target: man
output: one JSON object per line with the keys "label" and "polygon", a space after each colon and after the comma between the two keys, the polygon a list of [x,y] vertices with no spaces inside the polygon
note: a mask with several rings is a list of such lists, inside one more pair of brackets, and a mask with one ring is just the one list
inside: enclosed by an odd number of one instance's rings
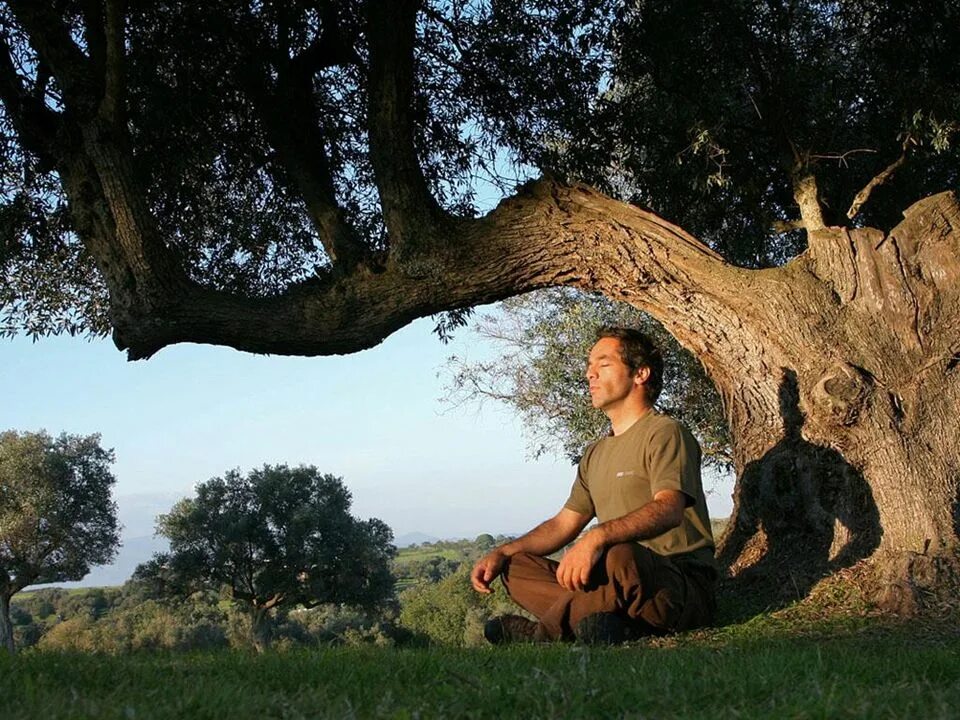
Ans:
{"label": "man", "polygon": [[[709,624],[714,613],[714,545],[700,477],[700,446],[685,427],[652,409],[662,387],[663,362],[659,351],[645,335],[631,328],[602,328],[589,355],[586,373],[593,406],[603,411],[611,422],[612,434],[591,445],[584,454],[568,500],[558,513],[518,539],[496,548],[477,562],[470,575],[474,590],[491,593],[490,583],[499,575],[512,600],[536,617],[538,623],[514,614],[491,619],[484,629],[489,642],[574,639],[589,643],[621,642],[644,634],[660,634]],[[594,516],[600,521],[569,548],[559,563],[545,557],[576,539]]]}

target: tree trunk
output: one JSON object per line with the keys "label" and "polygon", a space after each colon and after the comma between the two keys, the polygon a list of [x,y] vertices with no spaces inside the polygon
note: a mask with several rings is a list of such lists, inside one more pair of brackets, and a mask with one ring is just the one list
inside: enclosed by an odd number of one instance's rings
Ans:
{"label": "tree trunk", "polygon": [[803,597],[818,580],[856,563],[862,592],[882,608],[905,614],[954,602],[960,571],[957,536],[960,529],[960,446],[955,428],[960,402],[960,211],[951,193],[918,202],[889,235],[870,229],[849,231],[826,229],[811,236],[809,251],[756,286],[751,299],[758,307],[725,330],[741,337],[739,352],[700,355],[724,396],[733,436],[738,477],[734,514],[719,551],[733,576],[745,580],[763,580],[785,600]]}
{"label": "tree trunk", "polygon": [[254,606],[251,618],[251,639],[255,649],[259,653],[267,652],[270,648],[272,643],[272,635],[273,627],[269,609],[264,607]]}
{"label": "tree trunk", "polygon": [[11,654],[15,654],[15,646],[12,622],[10,615],[10,596],[0,592],[0,647],[4,648]]}

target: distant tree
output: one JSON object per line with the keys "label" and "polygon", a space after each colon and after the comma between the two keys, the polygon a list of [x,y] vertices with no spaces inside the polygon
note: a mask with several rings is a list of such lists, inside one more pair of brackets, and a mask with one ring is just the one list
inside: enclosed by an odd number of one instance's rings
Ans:
{"label": "distant tree", "polygon": [[495,542],[493,536],[488,533],[485,533],[480,535],[476,538],[475,543],[478,547],[482,549],[486,549],[494,546]]}
{"label": "distant tree", "polygon": [[378,519],[359,521],[349,514],[351,495],[340,478],[319,472],[314,466],[267,465],[244,476],[236,469],[197,485],[195,497],[182,500],[158,520],[157,532],[170,540],[170,552],[158,554],[135,570],[134,579],[151,587],[157,596],[185,596],[201,590],[227,589],[233,602],[251,614],[251,639],[259,651],[268,648],[271,638],[271,611],[278,607],[301,605],[308,607],[331,602],[370,607],[378,605],[392,595],[394,582],[389,563],[395,553],[391,529]]}
{"label": "distant tree", "polygon": [[530,447],[535,456],[554,451],[577,463],[586,446],[607,432],[609,425],[605,416],[591,405],[584,377],[585,359],[601,325],[635,326],[651,336],[661,349],[665,362],[664,387],[657,407],[686,423],[699,439],[706,464],[729,469],[732,464],[731,443],[720,397],[699,361],[664,330],[661,324],[645,313],[625,303],[614,302],[601,295],[560,288],[534,292],[502,302],[495,313],[481,316],[474,324],[474,331],[498,349],[491,360],[471,361],[454,355],[448,360],[448,401],[458,403],[491,399],[505,404],[518,412],[530,437]]}
{"label": "distant tree", "polygon": [[114,558],[119,542],[116,506],[110,495],[115,479],[108,468],[114,460],[113,452],[100,447],[100,435],[82,436],[62,435],[55,439],[45,432],[27,433],[8,431],[0,434],[0,642],[11,654],[15,649],[10,613],[10,600],[13,595],[29,585],[82,579],[93,565],[108,563]]}

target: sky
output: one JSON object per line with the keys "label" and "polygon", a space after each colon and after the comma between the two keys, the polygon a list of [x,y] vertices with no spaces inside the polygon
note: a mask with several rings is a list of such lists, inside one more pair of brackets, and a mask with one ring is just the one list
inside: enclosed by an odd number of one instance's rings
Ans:
{"label": "sky", "polygon": [[[443,369],[450,354],[477,360],[497,350],[466,328],[459,330],[450,344],[444,345],[432,334],[433,322],[424,318],[395,333],[375,348],[347,356],[304,358],[252,355],[226,348],[186,344],[168,347],[147,361],[128,362],[110,341],[65,337],[0,339],[0,429],[101,435],[101,446],[115,449],[115,493],[125,540],[152,535],[155,515],[166,511],[198,483],[237,467],[244,472],[264,464],[311,464],[343,478],[353,497],[352,513],[360,518],[378,517],[392,527],[396,537],[419,532],[438,538],[471,538],[483,533],[517,535],[560,509],[574,478],[574,468],[561,457],[530,458],[521,424],[506,407],[493,402],[455,407],[442,401],[447,375]],[[704,477],[713,516],[730,514],[729,484]]]}

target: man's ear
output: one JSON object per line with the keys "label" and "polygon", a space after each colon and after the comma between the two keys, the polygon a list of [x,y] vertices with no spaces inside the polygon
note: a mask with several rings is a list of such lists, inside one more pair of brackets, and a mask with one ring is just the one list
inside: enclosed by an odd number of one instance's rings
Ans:
{"label": "man's ear", "polygon": [[651,372],[649,367],[640,367],[636,372],[634,378],[634,384],[638,386],[646,384],[650,377]]}

